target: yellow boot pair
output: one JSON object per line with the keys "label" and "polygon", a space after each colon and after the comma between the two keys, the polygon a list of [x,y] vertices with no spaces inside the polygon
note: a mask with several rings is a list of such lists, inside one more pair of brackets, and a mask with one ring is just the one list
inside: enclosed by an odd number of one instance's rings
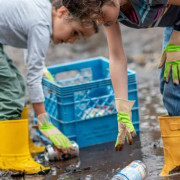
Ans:
{"label": "yellow boot pair", "polygon": [[[45,167],[35,162],[31,155],[30,151],[30,147],[29,142],[32,146],[32,141],[29,141],[29,138],[28,119],[20,119],[22,120],[12,120],[0,121],[0,169],[3,170],[10,170],[18,172],[22,172],[26,174],[47,173],[50,169],[50,167]],[[24,118],[23,115],[22,113],[22,117]]]}
{"label": "yellow boot pair", "polygon": [[172,116],[174,117],[166,116],[160,116],[159,119],[160,126],[162,139],[163,140],[164,158],[164,166],[159,176],[166,176],[175,173],[180,173],[180,116]]}

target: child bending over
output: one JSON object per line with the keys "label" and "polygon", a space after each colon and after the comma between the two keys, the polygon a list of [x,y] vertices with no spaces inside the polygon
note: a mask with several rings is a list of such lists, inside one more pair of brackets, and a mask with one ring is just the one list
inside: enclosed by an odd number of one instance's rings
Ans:
{"label": "child bending over", "polygon": [[179,84],[180,76],[180,1],[178,0],[69,0],[63,0],[64,6],[75,16],[85,21],[95,20],[99,26],[103,24],[106,33],[109,49],[110,73],[115,94],[116,107],[117,111],[118,128],[119,132],[115,146],[116,150],[122,150],[126,136],[128,144],[132,144],[132,137],[136,134],[132,123],[131,122],[131,109],[134,103],[133,101],[128,101],[127,70],[127,61],[123,46],[120,23],[132,28],[138,28],[167,27],[165,30],[163,46],[163,53],[159,68],[161,68],[160,79],[160,90],[163,97],[163,103],[169,115],[159,117],[162,139],[163,137],[165,164],[160,176],[165,176],[179,169],[180,165],[180,152],[178,148],[180,145],[180,86]]}

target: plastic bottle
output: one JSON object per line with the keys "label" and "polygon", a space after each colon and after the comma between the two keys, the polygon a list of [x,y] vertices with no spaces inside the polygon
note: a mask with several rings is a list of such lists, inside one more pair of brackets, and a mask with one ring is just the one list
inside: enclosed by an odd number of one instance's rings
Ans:
{"label": "plastic bottle", "polygon": [[132,162],[127,166],[120,171],[114,176],[113,177],[111,180],[144,180],[146,178],[147,174],[147,169],[145,165],[142,161],[138,160],[136,160]]}
{"label": "plastic bottle", "polygon": [[79,155],[79,147],[77,143],[73,141],[71,141],[72,145],[75,149],[75,151],[71,151],[71,152],[72,153],[67,155],[62,153],[57,149],[53,146],[51,145],[47,145],[45,149],[45,153],[44,156],[47,162],[48,161],[56,161],[60,160],[67,159],[75,157],[78,157]]}

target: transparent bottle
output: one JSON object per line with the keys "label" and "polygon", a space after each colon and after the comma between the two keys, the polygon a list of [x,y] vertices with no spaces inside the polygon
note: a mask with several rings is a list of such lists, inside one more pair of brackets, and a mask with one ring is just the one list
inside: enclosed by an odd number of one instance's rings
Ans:
{"label": "transparent bottle", "polygon": [[114,176],[113,177],[111,180],[144,180],[147,176],[147,170],[146,166],[143,162],[139,160],[136,160],[132,162],[127,166],[120,171]]}

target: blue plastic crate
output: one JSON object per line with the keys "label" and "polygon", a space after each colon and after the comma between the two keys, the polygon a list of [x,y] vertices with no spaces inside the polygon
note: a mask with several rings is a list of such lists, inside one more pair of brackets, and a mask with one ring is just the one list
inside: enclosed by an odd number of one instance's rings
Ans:
{"label": "blue plastic crate", "polygon": [[[97,57],[95,58],[87,59],[66,64],[64,64],[48,67],[48,69],[54,77],[56,83],[53,83],[43,77],[43,89],[45,97],[45,104],[46,110],[49,114],[53,124],[72,140],[76,141],[79,145],[81,147],[87,146],[99,143],[107,142],[115,140],[117,135],[117,122],[115,105],[114,98],[114,94],[109,73],[109,61],[103,57]],[[136,77],[136,73],[133,71],[128,69],[128,94],[129,100],[136,100],[132,110],[132,120],[138,135],[140,134],[138,100],[138,95]],[[62,80],[62,74],[65,73],[65,79]]]}

